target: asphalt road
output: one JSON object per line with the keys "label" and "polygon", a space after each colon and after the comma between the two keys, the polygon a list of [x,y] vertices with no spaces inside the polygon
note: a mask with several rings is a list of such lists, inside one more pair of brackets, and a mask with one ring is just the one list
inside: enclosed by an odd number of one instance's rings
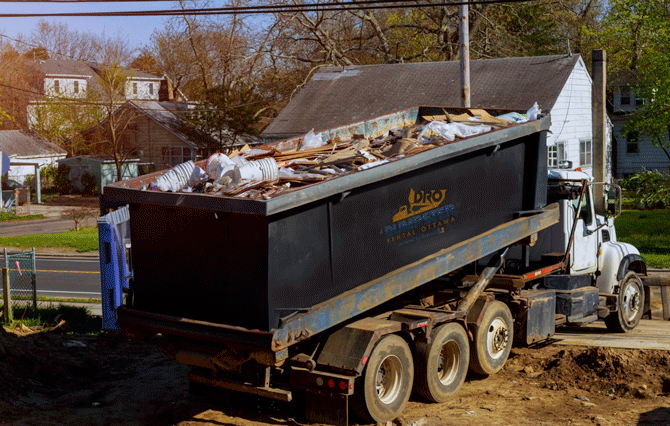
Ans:
{"label": "asphalt road", "polygon": [[63,297],[94,298],[101,298],[100,287],[100,271],[98,259],[56,258],[42,257],[38,256],[36,260],[36,265],[37,273],[36,278],[37,296]]}

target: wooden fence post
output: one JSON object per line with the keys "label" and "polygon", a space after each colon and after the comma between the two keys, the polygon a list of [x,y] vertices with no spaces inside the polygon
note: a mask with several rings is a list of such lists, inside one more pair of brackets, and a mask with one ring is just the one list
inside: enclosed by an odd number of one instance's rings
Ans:
{"label": "wooden fence post", "polygon": [[13,321],[13,310],[11,306],[10,279],[9,281],[9,268],[2,268],[2,277],[3,297],[4,301],[3,314],[5,322],[9,322]]}

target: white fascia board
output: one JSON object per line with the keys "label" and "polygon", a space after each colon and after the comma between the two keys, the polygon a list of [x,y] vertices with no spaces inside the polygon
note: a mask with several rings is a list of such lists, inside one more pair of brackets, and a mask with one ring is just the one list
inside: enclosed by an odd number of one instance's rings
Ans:
{"label": "white fascia board", "polygon": [[93,76],[87,75],[80,75],[60,74],[45,74],[45,78],[70,78],[85,79],[89,79]]}
{"label": "white fascia board", "polygon": [[144,81],[161,81],[162,79],[158,77],[154,78],[144,77],[127,77],[127,79],[131,81],[135,80]]}

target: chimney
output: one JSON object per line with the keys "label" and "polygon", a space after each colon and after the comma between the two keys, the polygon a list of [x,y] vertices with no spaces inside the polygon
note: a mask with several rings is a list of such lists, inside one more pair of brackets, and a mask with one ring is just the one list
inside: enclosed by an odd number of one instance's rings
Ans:
{"label": "chimney", "polygon": [[[595,182],[605,182],[607,177],[606,172],[607,159],[606,122],[606,54],[604,50],[592,50],[592,78],[593,82],[592,93],[592,144],[593,154],[592,171]],[[594,188],[594,206],[597,213],[605,213],[607,210],[606,200],[603,189],[600,185]]]}

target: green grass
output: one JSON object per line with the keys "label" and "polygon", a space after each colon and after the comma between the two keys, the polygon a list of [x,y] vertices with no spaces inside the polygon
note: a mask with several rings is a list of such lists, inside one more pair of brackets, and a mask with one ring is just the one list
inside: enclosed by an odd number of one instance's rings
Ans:
{"label": "green grass", "polygon": [[[64,298],[45,296],[37,296],[36,299],[39,302],[47,302],[70,303],[77,303],[96,304],[100,304],[102,303],[101,299],[91,298],[73,298],[75,297],[68,298]],[[32,301],[34,297],[22,295],[20,296],[12,295],[12,300],[28,300]]]}
{"label": "green grass", "polygon": [[0,221],[24,220],[43,219],[46,217],[42,214],[30,215],[20,216],[13,213],[7,212],[0,212]]}
{"label": "green grass", "polygon": [[6,246],[27,249],[32,247],[39,248],[73,248],[80,253],[95,251],[99,250],[98,235],[97,227],[86,227],[76,231],[73,230],[61,233],[24,235],[22,236],[4,237],[0,237],[0,246]]}
{"label": "green grass", "polygon": [[625,210],[620,217],[615,220],[615,224],[617,236],[617,240],[629,243],[637,247],[641,254],[645,259],[649,267],[662,268],[670,268],[670,209],[657,209],[655,210]]}

